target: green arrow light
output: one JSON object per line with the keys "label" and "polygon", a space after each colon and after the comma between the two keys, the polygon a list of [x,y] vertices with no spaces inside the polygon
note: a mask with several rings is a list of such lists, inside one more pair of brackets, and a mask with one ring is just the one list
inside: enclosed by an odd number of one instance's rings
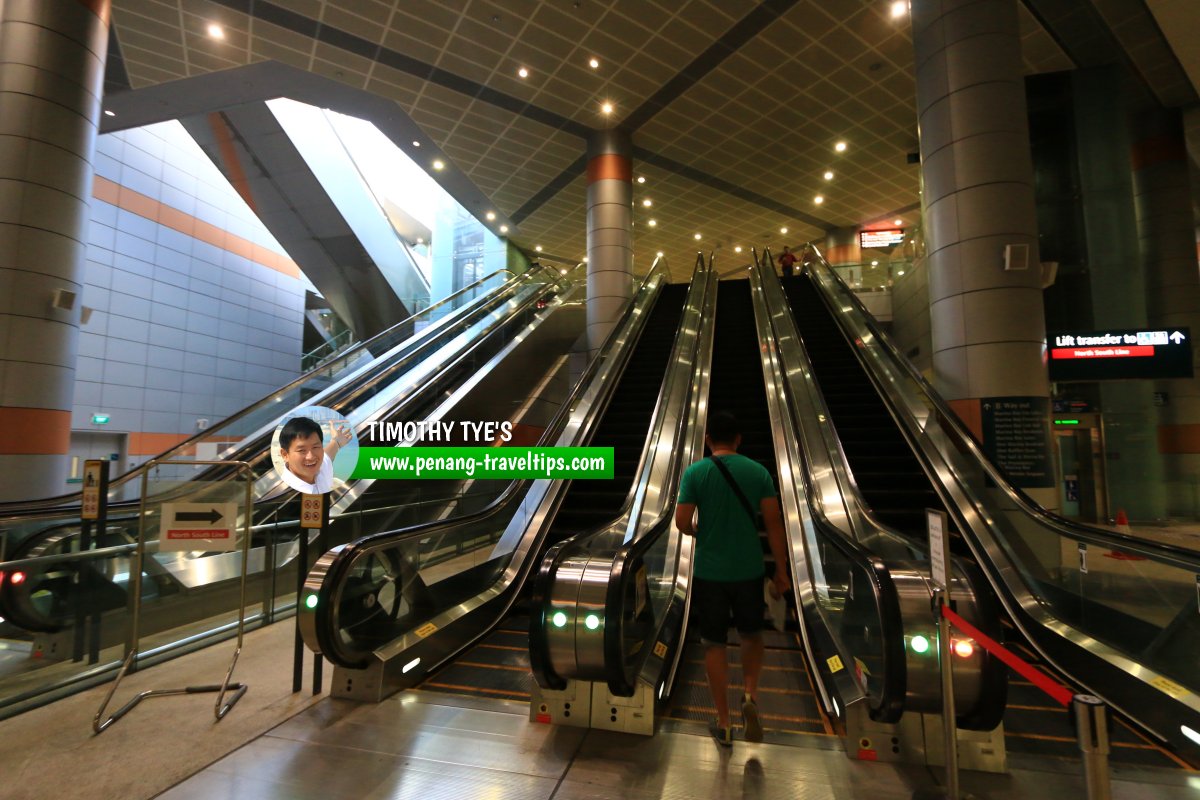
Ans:
{"label": "green arrow light", "polygon": [[930,641],[924,636],[919,635],[911,637],[910,646],[913,651],[918,654],[923,654],[929,651],[930,647]]}
{"label": "green arrow light", "polygon": [[310,610],[315,609],[318,604],[318,596],[315,594],[311,594],[305,598],[305,606]]}
{"label": "green arrow light", "polygon": [[598,617],[594,614],[588,614],[585,619],[585,626],[590,630],[595,630],[599,627],[600,621]]}
{"label": "green arrow light", "polygon": [[567,621],[567,615],[561,611],[557,611],[552,617],[552,622],[555,627],[561,628],[565,626]]}

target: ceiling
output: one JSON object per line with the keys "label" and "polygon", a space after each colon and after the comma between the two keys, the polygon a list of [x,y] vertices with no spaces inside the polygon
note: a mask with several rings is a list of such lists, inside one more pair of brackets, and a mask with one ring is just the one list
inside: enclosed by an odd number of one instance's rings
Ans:
{"label": "ceiling", "polygon": [[[889,0],[279,0],[113,0],[115,41],[110,57],[109,92],[130,88],[126,101],[159,84],[274,60],[391,101],[410,117],[425,138],[424,147],[403,146],[422,164],[439,157],[449,164],[441,174],[475,185],[474,202],[490,205],[521,247],[574,262],[585,254],[584,140],[590,129],[618,124],[631,130],[635,148],[634,174],[647,180],[635,186],[635,256],[641,268],[660,250],[668,254],[677,280],[686,276],[697,249],[715,250],[726,267],[736,264],[732,249],[822,238],[827,228],[917,219],[919,169],[905,157],[917,148],[912,48],[907,16],[892,18]],[[1018,4],[1025,69],[1030,74],[1063,70],[1109,58],[1124,61],[1148,91],[1167,106],[1195,103],[1199,49],[1183,33],[1200,23],[1194,0],[1024,0]],[[208,35],[212,23],[222,26],[224,39]],[[608,117],[599,110],[605,100],[616,107]]]}

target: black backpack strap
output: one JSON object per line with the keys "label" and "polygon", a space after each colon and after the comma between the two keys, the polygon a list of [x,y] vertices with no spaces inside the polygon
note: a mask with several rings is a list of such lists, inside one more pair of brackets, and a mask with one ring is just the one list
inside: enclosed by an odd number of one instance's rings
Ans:
{"label": "black backpack strap", "polygon": [[753,525],[757,528],[758,524],[758,520],[757,516],[754,512],[750,503],[740,487],[737,483],[728,469],[719,459],[714,456],[710,456],[710,460],[716,465],[718,469],[734,491],[738,499],[751,520]]}

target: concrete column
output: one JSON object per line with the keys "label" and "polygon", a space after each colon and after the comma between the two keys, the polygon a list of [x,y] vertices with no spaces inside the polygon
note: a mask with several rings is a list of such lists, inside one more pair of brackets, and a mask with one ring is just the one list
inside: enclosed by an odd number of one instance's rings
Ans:
{"label": "concrete column", "polygon": [[110,13],[110,0],[4,0],[0,5],[0,419],[0,500],[22,500],[64,493],[83,282],[87,222],[93,175],[92,160],[99,119]]}
{"label": "concrete column", "polygon": [[[1016,0],[914,0],[911,7],[929,273],[929,287],[935,384],[989,449],[1000,444],[983,435],[985,414],[1012,407],[982,402],[999,398],[1022,398],[1039,411],[1047,469],[1035,476],[1014,481],[1049,509],[1058,506],[1049,429],[1048,382],[1043,361],[1045,337],[1033,180]],[[1018,257],[1009,262],[1018,269],[1006,269],[1006,249]]]}
{"label": "concrete column", "polygon": [[838,266],[861,263],[862,257],[859,235],[861,228],[852,226],[830,229],[826,231],[825,256],[831,266]]}
{"label": "concrete column", "polygon": [[628,133],[617,129],[594,130],[587,143],[587,329],[589,349],[596,352],[614,327],[624,306],[632,295],[633,253],[632,242],[632,141]]}
{"label": "concrete column", "polygon": [[[1087,268],[1095,328],[1143,328],[1147,323],[1146,290],[1139,249],[1129,166],[1130,132],[1120,121],[1128,118],[1120,93],[1112,88],[1121,84],[1117,67],[1078,70],[1071,75],[1078,171],[1087,248]],[[1166,495],[1157,443],[1158,418],[1153,403],[1154,385],[1148,381],[1106,381],[1099,384],[1106,453],[1105,468],[1110,515],[1124,509],[1133,521],[1155,520],[1165,515]]]}
{"label": "concrete column", "polygon": [[[1157,327],[1189,326],[1193,337],[1200,335],[1200,281],[1195,244],[1195,229],[1185,141],[1179,110],[1139,113],[1132,151],[1134,199],[1141,265],[1145,275],[1150,322]],[[1192,379],[1157,381],[1156,390],[1167,393],[1167,404],[1159,409],[1158,446],[1163,455],[1168,515],[1194,518],[1200,514],[1200,380]]]}

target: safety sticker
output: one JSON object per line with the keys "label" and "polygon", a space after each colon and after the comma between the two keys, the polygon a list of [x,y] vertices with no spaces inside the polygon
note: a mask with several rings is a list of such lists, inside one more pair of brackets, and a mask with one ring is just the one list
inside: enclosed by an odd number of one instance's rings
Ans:
{"label": "safety sticker", "polygon": [[832,673],[836,673],[844,669],[844,664],[838,655],[835,655],[827,659],[827,663]]}
{"label": "safety sticker", "polygon": [[1176,698],[1184,696],[1188,694],[1188,690],[1168,679],[1160,676],[1150,681],[1151,685]]}
{"label": "safety sticker", "polygon": [[416,635],[420,636],[421,638],[425,638],[435,632],[438,628],[436,624],[429,622],[415,630]]}
{"label": "safety sticker", "polygon": [[667,645],[663,642],[657,642],[654,647],[653,653],[656,657],[661,658],[665,658],[667,651]]}

